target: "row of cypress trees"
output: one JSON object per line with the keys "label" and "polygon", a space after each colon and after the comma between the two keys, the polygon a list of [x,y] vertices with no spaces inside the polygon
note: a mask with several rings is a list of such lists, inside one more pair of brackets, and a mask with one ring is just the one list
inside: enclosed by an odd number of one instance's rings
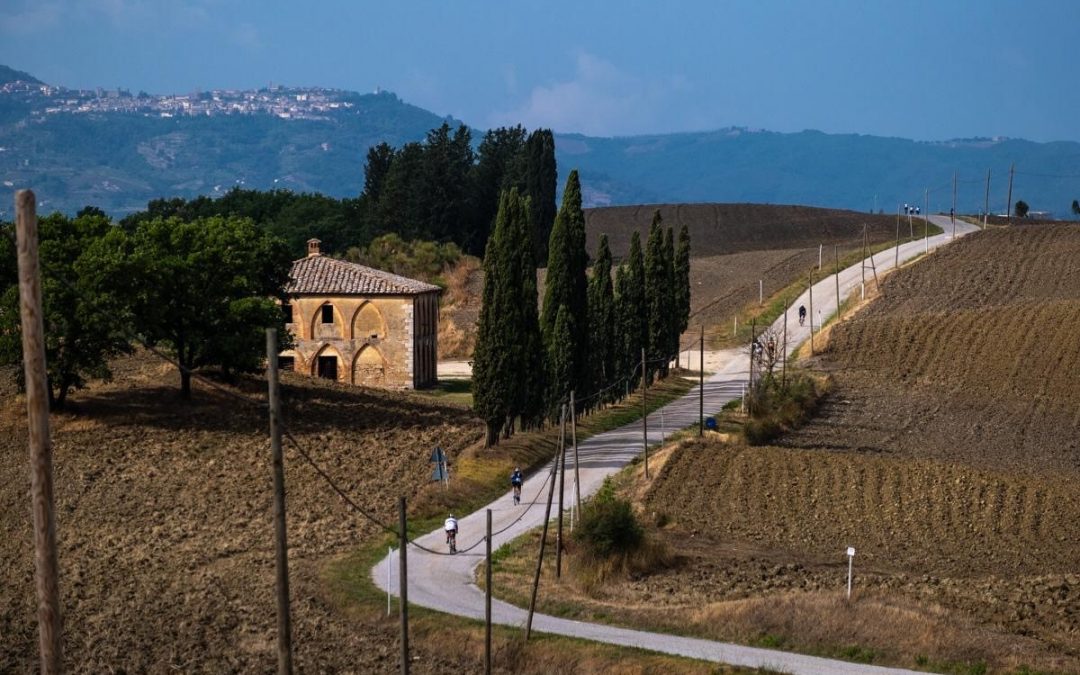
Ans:
{"label": "row of cypress trees", "polygon": [[664,230],[658,211],[654,216],[644,252],[639,233],[633,232],[628,258],[616,268],[612,282],[613,260],[606,235],[601,235],[590,276],[579,175],[576,170],[570,173],[548,243],[548,259],[542,308],[537,312],[536,262],[531,244],[534,236],[530,200],[514,189],[501,194],[494,228],[487,245],[484,262],[485,284],[473,368],[474,409],[486,421],[488,446],[520,429],[536,428],[555,416],[574,390],[579,413],[621,399],[638,386],[642,348],[646,354],[646,380],[668,375],[668,363],[678,351],[679,336],[686,330],[689,314],[689,237],[685,224],[680,230],[677,250],[672,229]]}

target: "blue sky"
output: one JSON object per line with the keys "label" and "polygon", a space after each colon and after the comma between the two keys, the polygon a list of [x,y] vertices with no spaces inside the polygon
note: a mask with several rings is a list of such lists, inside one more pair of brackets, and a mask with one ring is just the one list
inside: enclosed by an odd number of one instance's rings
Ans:
{"label": "blue sky", "polygon": [[51,83],[84,88],[99,86],[164,93],[216,88],[255,88],[270,83],[329,86],[366,92],[382,86],[412,103],[482,128],[510,123],[604,136],[714,129],[732,125],[783,131],[810,129],[934,140],[978,136],[1011,136],[1040,141],[1080,139],[1080,80],[1077,76],[1080,1],[894,1],[816,0],[812,2],[745,1],[565,2],[553,0],[443,1],[113,0],[5,0],[0,23],[0,61]]}

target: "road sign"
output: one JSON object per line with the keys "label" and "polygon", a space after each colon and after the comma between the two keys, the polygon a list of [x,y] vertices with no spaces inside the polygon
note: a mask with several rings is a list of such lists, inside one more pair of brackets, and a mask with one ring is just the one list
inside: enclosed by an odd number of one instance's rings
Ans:
{"label": "road sign", "polygon": [[437,446],[433,451],[429,460],[435,464],[431,480],[444,482],[444,484],[448,484],[449,474],[448,460],[445,453],[442,448]]}
{"label": "road sign", "polygon": [[853,547],[848,547],[847,550],[846,554],[849,556],[854,556],[855,554],[855,548]]}

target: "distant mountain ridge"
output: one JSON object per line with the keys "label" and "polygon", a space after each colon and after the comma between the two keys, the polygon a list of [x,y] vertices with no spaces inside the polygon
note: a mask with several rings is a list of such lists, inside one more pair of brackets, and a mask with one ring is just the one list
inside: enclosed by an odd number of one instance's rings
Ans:
{"label": "distant mountain ridge", "polygon": [[[9,219],[13,190],[28,186],[37,190],[42,211],[73,211],[90,204],[119,215],[144,208],[147,201],[156,197],[218,195],[234,186],[319,192],[337,197],[356,196],[362,190],[364,157],[369,146],[385,141],[395,146],[423,138],[427,131],[449,119],[409,104],[388,92],[365,94],[316,87],[213,91],[161,96],[117,90],[73,90],[45,84],[28,74],[0,65],[0,218]],[[902,202],[923,204],[927,187],[931,211],[948,211],[952,204],[952,173],[958,173],[957,205],[960,212],[979,212],[984,205],[987,168],[992,171],[990,210],[1004,212],[1009,166],[1017,163],[1012,200],[1024,199],[1033,209],[1067,217],[1072,200],[1080,197],[1080,142],[1035,143],[1018,139],[978,138],[934,142],[812,131],[782,133],[733,127],[714,131],[611,138],[556,133],[556,155],[561,177],[571,168],[580,169],[586,206],[687,202],[741,202],[809,205],[893,213]]]}

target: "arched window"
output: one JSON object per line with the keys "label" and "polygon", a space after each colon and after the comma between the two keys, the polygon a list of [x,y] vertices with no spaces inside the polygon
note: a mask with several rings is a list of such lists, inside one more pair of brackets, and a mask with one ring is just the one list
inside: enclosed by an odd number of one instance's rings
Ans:
{"label": "arched window", "polygon": [[378,340],[386,337],[385,323],[381,314],[377,307],[372,302],[365,302],[360,308],[355,316],[353,323],[353,338],[359,340]]}

